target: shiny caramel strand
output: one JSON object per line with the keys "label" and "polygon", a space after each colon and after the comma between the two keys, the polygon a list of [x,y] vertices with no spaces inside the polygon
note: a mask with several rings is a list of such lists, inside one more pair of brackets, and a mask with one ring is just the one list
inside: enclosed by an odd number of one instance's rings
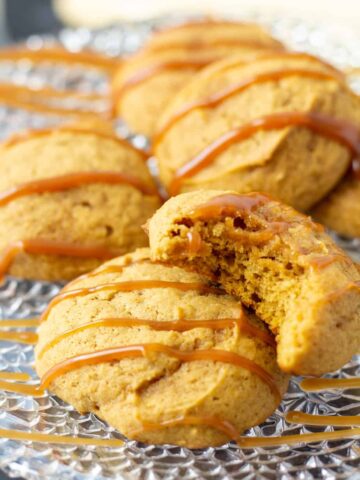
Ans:
{"label": "shiny caramel strand", "polygon": [[318,391],[330,389],[341,389],[360,388],[360,378],[309,378],[301,381],[300,386],[304,391]]}
{"label": "shiny caramel strand", "polygon": [[85,171],[83,172],[76,172],[49,178],[36,180],[21,184],[3,192],[0,192],[0,207],[18,198],[37,193],[60,192],[90,184],[101,183],[114,185],[125,184],[132,186],[141,192],[145,195],[157,195],[156,189],[147,185],[137,178],[129,174],[126,174],[115,171]]}
{"label": "shiny caramel strand", "polygon": [[209,286],[203,283],[197,282],[174,282],[158,280],[141,280],[137,281],[130,281],[110,283],[99,285],[93,287],[83,288],[62,292],[52,300],[40,318],[40,322],[45,321],[48,317],[52,308],[56,305],[65,300],[71,298],[80,297],[104,291],[121,292],[128,292],[142,290],[164,288],[174,288],[183,291],[198,291],[204,293],[222,294],[224,292],[217,288]]}
{"label": "shiny caramel strand", "polygon": [[236,366],[243,368],[256,375],[266,384],[267,384],[278,404],[281,400],[281,395],[274,379],[267,371],[254,362],[238,354],[223,350],[207,350],[183,351],[161,344],[155,343],[145,344],[131,345],[111,348],[103,350],[81,354],[67,359],[55,365],[42,376],[41,381],[41,388],[46,389],[55,379],[64,374],[82,367],[106,362],[106,363],[128,358],[148,357],[152,353],[164,354],[177,359],[182,362],[203,361],[208,361],[219,362]]}
{"label": "shiny caramel strand", "polygon": [[0,371],[0,379],[3,380],[9,380],[26,381],[31,379],[31,377],[29,374],[21,372],[16,372]]}
{"label": "shiny caramel strand", "polygon": [[162,321],[134,318],[106,318],[98,320],[75,327],[62,333],[46,344],[38,353],[38,359],[42,358],[46,352],[67,338],[84,331],[95,328],[110,327],[128,327],[147,326],[153,330],[164,331],[175,331],[182,332],[198,328],[221,329],[232,328],[236,325],[241,332],[254,337],[275,348],[276,344],[273,336],[266,331],[252,325],[247,319],[243,311],[240,311],[237,318],[227,318],[203,320],[184,320]]}
{"label": "shiny caramel strand", "polygon": [[209,427],[223,433],[231,440],[237,440],[239,437],[239,432],[233,424],[226,420],[213,416],[203,416],[188,415],[160,422],[142,422],[142,427],[130,433],[131,436],[135,436],[140,434],[146,432],[180,426],[196,425],[199,426]]}
{"label": "shiny caramel strand", "polygon": [[[313,63],[317,65],[321,64],[321,65],[329,70],[337,76],[339,80],[345,81],[346,77],[345,73],[338,69],[331,64],[324,60],[324,59],[311,54],[302,52],[286,51],[280,52],[265,52],[260,55],[256,58],[256,62],[260,62],[264,60],[289,59],[305,60],[308,62]],[[221,67],[218,71],[222,72],[244,65],[244,61],[235,57],[231,63],[230,61]]]}
{"label": "shiny caramel strand", "polygon": [[115,88],[113,95],[114,102],[117,103],[126,92],[152,78],[160,73],[170,71],[193,70],[198,70],[218,59],[213,57],[213,58],[198,60],[192,60],[190,59],[186,60],[170,61],[156,64],[142,69],[125,80],[119,88]]}
{"label": "shiny caramel strand", "polygon": [[0,380],[0,389],[9,392],[36,397],[42,397],[45,393],[45,389],[41,388],[41,386],[23,384]]}
{"label": "shiny caramel strand", "polygon": [[53,444],[64,444],[82,446],[89,445],[110,448],[117,448],[123,446],[124,442],[118,439],[112,439],[90,438],[83,437],[63,436],[59,434],[51,434],[35,432],[27,432],[15,430],[0,429],[0,437],[6,439],[22,441],[29,441],[38,443]]}
{"label": "shiny caramel strand", "polygon": [[30,60],[35,63],[51,61],[73,65],[76,64],[80,64],[102,70],[110,74],[114,72],[122,62],[118,59],[113,58],[93,52],[88,50],[84,50],[79,52],[71,52],[59,46],[57,47],[48,47],[37,50],[30,49],[25,47],[15,47],[5,48],[0,50],[0,61],[18,61],[24,59]]}
{"label": "shiny caramel strand", "polygon": [[112,114],[111,110],[102,112],[95,113],[93,110],[75,108],[71,108],[51,105],[44,102],[40,102],[36,100],[37,97],[30,99],[32,97],[24,98],[24,95],[16,94],[18,95],[12,95],[0,90],[0,103],[8,106],[8,107],[21,109],[49,115],[64,116],[71,116],[85,119],[89,119],[93,118],[96,119],[100,117],[109,118]]}
{"label": "shiny caramel strand", "polygon": [[23,142],[60,132],[71,133],[85,135],[93,135],[104,139],[113,141],[137,153],[145,160],[147,160],[148,156],[144,151],[137,148],[126,140],[114,134],[103,132],[96,128],[91,128],[79,127],[76,125],[66,125],[53,128],[34,130],[19,134],[14,135],[1,145],[5,148],[9,148],[21,142]]}
{"label": "shiny caramel strand", "polygon": [[154,149],[174,125],[194,110],[203,109],[214,109],[225,101],[255,85],[279,80],[293,76],[299,76],[305,78],[311,78],[317,80],[334,80],[339,81],[339,75],[335,73],[326,73],[314,70],[300,69],[287,69],[275,70],[270,72],[260,73],[254,75],[236,84],[232,85],[221,91],[207,97],[201,100],[192,102],[186,105],[172,115],[158,131],[155,136],[153,147]]}
{"label": "shiny caramel strand", "polygon": [[360,435],[360,428],[356,428],[340,430],[329,432],[324,432],[304,434],[298,434],[269,437],[247,437],[241,436],[235,426],[226,420],[221,419],[217,417],[204,417],[190,415],[159,422],[144,422],[141,428],[131,433],[135,436],[147,431],[158,430],[185,425],[195,425],[213,428],[218,431],[225,434],[229,440],[235,441],[241,448],[247,448],[268,447],[286,445],[291,445],[303,443],[310,443],[331,440],[351,438],[356,437]]}
{"label": "shiny caramel strand", "polygon": [[359,416],[325,415],[314,415],[296,411],[291,411],[285,415],[285,419],[287,422],[292,423],[310,425],[340,426],[360,426],[360,418]]}
{"label": "shiny caramel strand", "polygon": [[13,328],[22,327],[37,327],[39,324],[39,319],[37,318],[30,318],[28,319],[0,319],[0,328],[7,327],[15,327]]}
{"label": "shiny caramel strand", "polygon": [[101,246],[81,245],[73,243],[41,239],[27,239],[14,242],[4,249],[0,255],[0,278],[2,278],[9,270],[16,256],[21,253],[67,256],[82,258],[88,258],[109,259],[118,256],[120,253]]}
{"label": "shiny caramel strand", "polygon": [[0,331],[0,341],[4,341],[15,342],[32,345],[36,344],[38,340],[38,335],[34,332],[18,332]]}
{"label": "shiny caramel strand", "polygon": [[237,444],[242,448],[247,448],[268,447],[286,445],[293,445],[303,443],[309,443],[320,442],[328,440],[340,440],[357,437],[360,435],[360,427],[355,428],[346,429],[316,433],[298,434],[269,437],[241,437],[237,440]]}
{"label": "shiny caramel strand", "polygon": [[313,112],[288,112],[286,113],[278,113],[269,115],[255,119],[237,129],[227,132],[209,145],[191,160],[187,162],[176,171],[174,179],[170,185],[169,189],[170,195],[176,195],[179,191],[184,180],[194,176],[200,171],[212,164],[216,159],[221,154],[234,144],[249,139],[256,133],[262,131],[277,130],[293,126],[303,127],[311,129],[313,132],[339,142],[348,148],[354,157],[360,157],[360,130],[354,125],[342,120],[334,118],[330,116]]}

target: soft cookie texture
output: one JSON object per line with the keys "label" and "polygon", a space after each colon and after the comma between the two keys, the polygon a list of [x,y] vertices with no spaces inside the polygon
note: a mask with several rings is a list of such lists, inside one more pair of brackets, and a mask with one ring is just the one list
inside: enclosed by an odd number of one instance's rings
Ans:
{"label": "soft cookie texture", "polygon": [[[21,184],[75,173],[104,171],[117,172],[135,177],[150,190],[148,195],[128,183],[111,184],[103,183],[80,184],[73,188],[62,191],[27,194],[0,206],[0,250],[4,252],[8,246],[22,240],[35,239],[72,243],[82,247],[87,245],[103,247],[123,255],[136,247],[147,246],[147,239],[141,227],[161,204],[142,155],[128,144],[117,139],[108,124],[99,123],[84,123],[38,133],[33,132],[11,140],[0,147],[0,195]],[[21,277],[52,280],[70,279],[96,267],[101,261],[95,258],[77,258],[65,256],[19,253],[10,266],[8,273]]]}
{"label": "soft cookie texture", "polygon": [[140,52],[129,58],[124,62],[115,74],[113,80],[113,95],[115,112],[126,121],[132,130],[152,137],[159,116],[173,97],[187,82],[193,78],[194,74],[210,63],[236,53],[240,56],[244,62],[252,60],[256,54],[281,49],[281,45],[259,26],[252,24],[247,24],[216,21],[192,23],[155,33]]}
{"label": "soft cookie texture", "polygon": [[360,348],[360,274],[350,258],[324,233],[322,228],[292,208],[258,193],[243,195],[232,192],[210,190],[187,193],[172,198],[159,209],[148,224],[152,258],[181,265],[189,265],[203,273],[215,275],[220,283],[227,292],[238,297],[263,320],[268,323],[278,342],[278,362],[283,371],[306,375],[320,375],[342,367]]}
{"label": "soft cookie texture", "polygon": [[352,174],[348,174],[333,191],[313,209],[311,213],[315,219],[328,227],[345,236],[350,237],[360,237],[360,179]]}
{"label": "soft cookie texture", "polygon": [[[186,363],[165,354],[154,352],[145,357],[131,358],[84,366],[58,376],[50,385],[50,390],[81,412],[93,412],[130,438],[153,444],[171,443],[194,448],[219,445],[227,442],[229,437],[214,427],[193,423],[146,430],[143,425],[154,425],[182,418],[217,418],[231,423],[239,432],[259,423],[272,413],[279,402],[266,382],[247,369],[230,364],[205,359]],[[171,286],[153,289],[136,289],[126,292],[100,291],[64,300],[53,307],[47,319],[39,327],[39,342],[36,347],[36,369],[40,377],[56,364],[77,355],[109,348],[141,344],[161,344],[186,352],[197,352],[203,350],[224,350],[241,355],[261,367],[272,379],[281,396],[286,391],[288,379],[277,367],[274,346],[234,325],[217,329],[196,327],[182,331],[162,330],[160,322],[179,321],[194,321],[238,318],[241,307],[238,300],[221,291],[212,293],[193,289],[183,290]],[[98,286],[111,283],[135,281],[156,281],[200,284],[207,288],[212,284],[207,277],[178,268],[150,262],[148,249],[140,249],[134,253],[108,262],[98,269],[98,275],[74,281],[66,290]],[[101,319],[113,317],[127,319],[149,319],[160,323],[156,330],[148,326],[98,326],[66,336],[44,351],[44,347],[67,331]],[[254,328],[269,336],[264,325],[250,313],[246,321]],[[108,271],[117,267],[124,266],[121,272]]]}
{"label": "soft cookie texture", "polygon": [[[253,131],[245,138],[227,142],[227,135],[267,116],[292,113],[317,114],[356,125],[360,124],[360,98],[349,90],[339,72],[315,58],[303,54],[285,53],[280,52],[262,56],[244,64],[241,58],[235,56],[211,65],[197,76],[176,95],[160,118],[157,131],[154,138],[154,154],[157,159],[160,178],[172,195],[177,193],[208,188],[231,189],[241,193],[264,191],[302,211],[306,211],[319,201],[337,184],[349,167],[351,159],[350,149],[340,142],[308,127],[299,125]],[[207,155],[210,147],[216,149],[221,138],[225,138],[224,146],[203,166],[189,175],[187,170],[195,160]],[[180,181],[174,190],[174,183],[180,174]],[[236,93],[227,95],[234,88]]]}

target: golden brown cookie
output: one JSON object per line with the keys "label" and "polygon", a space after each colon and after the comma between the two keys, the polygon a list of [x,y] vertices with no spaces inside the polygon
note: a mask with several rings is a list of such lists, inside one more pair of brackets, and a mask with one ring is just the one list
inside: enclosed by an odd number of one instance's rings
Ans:
{"label": "golden brown cookie", "polygon": [[30,133],[15,137],[0,147],[0,272],[27,278],[54,280],[70,279],[95,267],[106,259],[131,251],[138,246],[147,246],[147,239],[141,227],[148,217],[152,215],[160,203],[156,190],[146,166],[144,154],[116,136],[106,123],[86,123]]}
{"label": "golden brown cookie", "polygon": [[[70,403],[80,412],[93,412],[129,438],[156,444],[169,443],[195,448],[219,445],[237,437],[242,431],[261,422],[272,413],[286,390],[288,379],[277,367],[273,337],[254,315],[246,315],[238,301],[212,285],[208,278],[179,268],[150,263],[148,249],[141,250],[106,263],[91,275],[73,282],[60,297],[54,299],[39,328],[39,342],[36,347],[36,369],[44,384],[59,397]],[[75,296],[70,292],[78,290]]]}
{"label": "golden brown cookie", "polygon": [[342,235],[349,237],[360,237],[360,179],[354,175],[350,173],[339,184],[325,199],[320,202],[311,213],[317,221],[318,221]]}
{"label": "golden brown cookie", "polygon": [[154,154],[158,162],[160,178],[172,195],[186,191],[207,188],[233,189],[241,193],[264,191],[301,210],[307,210],[326,195],[342,177],[348,168],[353,152],[356,148],[354,130],[360,124],[360,99],[349,90],[341,73],[316,58],[300,53],[277,53],[264,56],[244,65],[241,59],[233,57],[212,65],[195,78],[177,95],[161,117],[154,141]]}
{"label": "golden brown cookie", "polygon": [[151,137],[154,132],[156,123],[160,114],[178,91],[200,70],[210,63],[235,53],[239,54],[243,61],[250,61],[257,53],[282,49],[283,47],[258,25],[216,21],[203,21],[196,23],[191,23],[158,32],[153,35],[142,50],[126,61],[120,66],[113,79],[113,88],[114,108],[117,115],[123,118],[133,130]]}
{"label": "golden brown cookie", "polygon": [[360,348],[360,274],[351,259],[323,232],[323,228],[292,208],[258,193],[243,195],[232,192],[210,190],[186,193],[172,198],[161,207],[149,222],[150,247],[153,259],[184,265],[190,265],[200,272],[214,275],[227,292],[236,296],[270,326],[277,339],[278,362],[283,371],[306,375],[319,375],[341,368]]}

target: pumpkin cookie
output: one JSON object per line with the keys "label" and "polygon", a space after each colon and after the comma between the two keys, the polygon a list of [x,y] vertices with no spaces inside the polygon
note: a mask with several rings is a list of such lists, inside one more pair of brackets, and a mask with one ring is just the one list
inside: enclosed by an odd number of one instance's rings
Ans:
{"label": "pumpkin cookie", "polygon": [[189,265],[201,272],[214,275],[227,292],[236,295],[263,320],[268,323],[278,342],[278,362],[283,371],[306,375],[319,375],[340,368],[360,349],[360,274],[350,258],[323,232],[323,228],[290,207],[257,193],[242,195],[232,192],[210,190],[187,193],[173,198],[164,204],[149,222],[150,247],[154,259],[184,265]]}
{"label": "pumpkin cookie", "polygon": [[240,58],[233,57],[212,65],[183,89],[174,99],[161,118],[154,141],[154,154],[157,159],[160,178],[172,195],[186,191],[207,188],[232,189],[240,193],[255,191],[264,191],[301,210],[307,210],[324,197],[337,183],[349,167],[353,152],[356,148],[353,131],[360,122],[360,99],[348,89],[342,74],[320,60],[306,54],[282,52],[263,56],[245,65]]}
{"label": "pumpkin cookie", "polygon": [[237,300],[214,287],[208,278],[176,267],[170,267],[150,262],[148,249],[141,249],[134,253],[108,262],[91,274],[73,282],[59,297],[55,297],[44,316],[39,329],[39,342],[36,348],[36,368],[43,385],[81,412],[94,412],[129,438],[153,444],[169,443],[195,448],[219,445],[225,443],[246,429],[261,422],[271,414],[286,391],[288,379],[277,367],[274,340],[263,324],[253,315],[245,313]]}
{"label": "pumpkin cookie", "polygon": [[283,49],[281,45],[259,26],[251,24],[246,24],[216,21],[203,21],[203,22],[187,24],[155,33],[141,51],[126,61],[120,66],[113,79],[113,94],[114,108],[117,115],[123,118],[134,131],[151,137],[154,132],[155,126],[159,116],[172,98],[196,73],[210,63],[236,53],[240,55],[243,61],[248,61],[260,52]]}
{"label": "pumpkin cookie", "polygon": [[131,251],[138,246],[147,246],[147,239],[141,227],[148,217],[152,215],[160,203],[156,190],[146,166],[144,154],[116,136],[108,124],[87,122],[53,129],[29,132],[11,139],[0,147],[0,252],[0,273],[35,279],[58,280],[69,279],[94,268],[106,259]]}
{"label": "pumpkin cookie", "polygon": [[349,237],[360,237],[360,179],[350,173],[339,184],[323,201],[319,203],[311,213],[317,221],[318,221],[342,235]]}

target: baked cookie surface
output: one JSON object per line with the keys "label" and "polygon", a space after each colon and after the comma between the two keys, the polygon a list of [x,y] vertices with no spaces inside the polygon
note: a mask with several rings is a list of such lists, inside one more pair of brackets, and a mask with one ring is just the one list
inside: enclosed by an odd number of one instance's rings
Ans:
{"label": "baked cookie surface", "polygon": [[[156,190],[146,166],[143,154],[116,136],[106,124],[97,123],[93,127],[89,124],[62,127],[57,129],[29,133],[11,140],[0,147],[0,228],[1,272],[27,278],[54,280],[70,279],[95,267],[106,258],[130,251],[137,247],[147,246],[147,239],[141,227],[148,217],[152,215],[160,203]],[[75,246],[77,250],[68,255],[64,252],[58,255],[50,253],[56,250],[56,242],[62,242],[70,247]],[[48,256],[46,245],[39,246],[39,241],[51,243]],[[87,254],[86,248],[95,247],[94,253]],[[20,243],[27,240],[27,245]]]}
{"label": "baked cookie surface", "polygon": [[[172,195],[182,192],[208,188],[231,189],[241,193],[264,191],[301,210],[307,210],[326,195],[342,177],[348,168],[352,157],[351,133],[360,122],[360,99],[347,88],[342,74],[318,59],[305,54],[282,52],[265,55],[246,64],[236,56],[211,65],[178,93],[159,120],[158,129],[155,135],[153,151],[158,163],[160,178]],[[339,132],[344,133],[344,138],[339,138]]]}
{"label": "baked cookie surface", "polygon": [[207,65],[237,52],[244,62],[254,59],[258,53],[282,49],[281,45],[259,26],[251,24],[247,24],[216,21],[185,24],[181,26],[157,32],[152,36],[141,51],[125,61],[114,76],[112,84],[115,113],[126,121],[133,131],[152,137],[159,116],[173,97],[196,73]]}
{"label": "baked cookie surface", "polygon": [[160,208],[148,224],[152,258],[181,265],[190,265],[200,272],[214,275],[227,292],[236,296],[270,326],[277,339],[278,364],[284,371],[305,375],[319,375],[341,368],[360,348],[360,274],[351,259],[323,232],[323,228],[293,209],[262,194],[241,195],[231,192],[210,190],[187,193],[172,198]]}
{"label": "baked cookie surface", "polygon": [[[36,347],[36,370],[43,381],[55,369],[48,388],[62,399],[72,404],[80,412],[93,412],[129,438],[155,444],[168,443],[195,448],[222,444],[229,441],[229,426],[238,433],[262,421],[273,412],[286,390],[288,379],[278,368],[272,336],[254,315],[246,315],[237,300],[214,287],[208,278],[183,269],[150,262],[148,249],[140,249],[134,253],[108,262],[90,275],[74,281],[64,290],[62,299],[53,301],[39,328],[39,342]],[[89,360],[67,371],[63,368],[80,355],[102,351],[113,352],[118,348],[128,350],[121,359],[115,356],[102,357],[96,365]],[[143,354],[136,356],[142,347]]]}
{"label": "baked cookie surface", "polygon": [[360,178],[350,173],[339,184],[334,190],[313,209],[311,213],[316,220],[342,235],[349,237],[360,237]]}

